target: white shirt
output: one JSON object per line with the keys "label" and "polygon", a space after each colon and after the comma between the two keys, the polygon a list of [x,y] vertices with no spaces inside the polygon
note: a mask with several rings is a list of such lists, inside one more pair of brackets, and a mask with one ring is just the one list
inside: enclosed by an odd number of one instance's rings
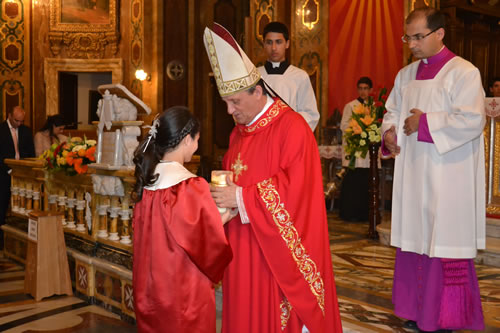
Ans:
{"label": "white shirt", "polygon": [[258,67],[259,72],[264,80],[292,109],[302,115],[312,130],[314,131],[319,121],[320,117],[314,92],[309,76],[305,71],[292,65],[289,66],[283,74],[267,74],[265,67],[263,66]]}
{"label": "white shirt", "polygon": [[[11,136],[12,136],[12,132],[13,128],[16,134],[17,140],[17,146],[19,151],[19,130],[18,128],[14,128],[11,124],[9,120],[10,119],[7,119],[7,123],[9,127]],[[16,155],[15,159],[20,159],[20,156]],[[15,145],[14,140],[15,140],[13,136],[12,138],[13,142]],[[20,152],[19,153],[20,155]]]}

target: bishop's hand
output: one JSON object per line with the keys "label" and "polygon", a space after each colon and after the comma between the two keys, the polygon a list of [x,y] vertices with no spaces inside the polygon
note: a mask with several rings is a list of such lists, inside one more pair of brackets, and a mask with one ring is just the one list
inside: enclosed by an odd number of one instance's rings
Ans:
{"label": "bishop's hand", "polygon": [[230,177],[226,177],[227,185],[228,186],[218,187],[211,184],[210,187],[211,194],[217,206],[221,208],[237,208],[236,193],[236,189],[239,187],[231,181]]}

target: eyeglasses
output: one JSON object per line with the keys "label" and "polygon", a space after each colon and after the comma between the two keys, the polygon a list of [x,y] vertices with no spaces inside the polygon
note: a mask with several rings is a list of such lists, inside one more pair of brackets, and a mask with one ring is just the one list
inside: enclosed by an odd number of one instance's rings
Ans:
{"label": "eyeglasses", "polygon": [[422,40],[433,33],[442,27],[439,27],[424,35],[420,34],[412,35],[414,36],[403,35],[401,38],[404,43],[408,43],[412,41],[417,41],[417,42]]}

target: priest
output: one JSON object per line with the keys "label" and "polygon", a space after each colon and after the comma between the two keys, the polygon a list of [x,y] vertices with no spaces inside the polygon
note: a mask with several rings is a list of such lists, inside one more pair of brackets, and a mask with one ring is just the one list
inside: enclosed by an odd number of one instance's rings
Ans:
{"label": "priest", "polygon": [[227,105],[227,110],[237,123],[230,137],[230,147],[223,160],[224,169],[233,171],[234,183],[228,178],[229,187],[211,188],[213,198],[219,207],[238,208],[239,214],[225,226],[226,234],[233,251],[233,259],[223,277],[223,314],[222,333],[285,332],[301,333],[342,332],[334,283],[323,191],[320,158],[314,136],[304,119],[278,98],[272,98],[268,93],[258,71],[227,30],[215,23],[212,29],[205,28],[204,41],[220,95]]}
{"label": "priest", "polygon": [[454,54],[444,46],[445,24],[444,15],[435,9],[426,7],[414,10],[406,19],[406,34],[402,37],[415,57],[419,60],[403,68],[396,77],[394,87],[386,103],[387,112],[382,125],[384,156],[395,155],[395,164],[392,211],[391,244],[397,248],[394,276],[393,299],[395,314],[408,320],[405,326],[426,331],[461,330],[484,330],[484,325],[478,283],[473,262],[478,249],[485,249],[485,177],[483,128],[485,124],[484,93],[479,70],[469,62]]}

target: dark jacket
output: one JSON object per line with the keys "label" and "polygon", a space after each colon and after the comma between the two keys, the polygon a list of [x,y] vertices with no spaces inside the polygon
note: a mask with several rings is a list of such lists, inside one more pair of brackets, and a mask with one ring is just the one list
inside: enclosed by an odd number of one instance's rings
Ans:
{"label": "dark jacket", "polygon": [[[9,126],[6,120],[0,124],[0,176],[4,177],[8,175],[7,173],[9,169],[4,163],[4,158],[15,158],[15,149],[14,144]],[[34,143],[31,129],[27,126],[21,125],[18,129],[18,146],[19,150],[20,158],[35,157]]]}

